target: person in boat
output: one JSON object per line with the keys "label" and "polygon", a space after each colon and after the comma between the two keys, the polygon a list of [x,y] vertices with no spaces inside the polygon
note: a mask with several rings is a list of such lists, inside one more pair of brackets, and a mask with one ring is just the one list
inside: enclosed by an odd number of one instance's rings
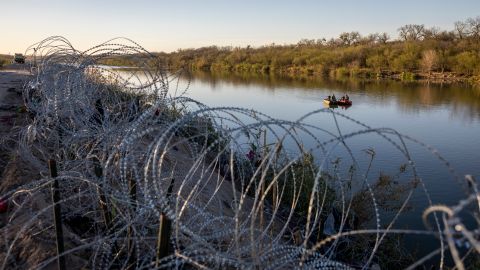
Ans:
{"label": "person in boat", "polygon": [[331,100],[335,102],[336,100],[336,98],[334,94],[332,94]]}
{"label": "person in boat", "polygon": [[331,100],[331,96],[329,95],[327,98],[328,102],[329,101]]}
{"label": "person in boat", "polygon": [[345,96],[342,96],[340,101],[344,102],[345,100]]}
{"label": "person in boat", "polygon": [[345,96],[345,98],[348,102],[349,101],[349,97],[347,93]]}

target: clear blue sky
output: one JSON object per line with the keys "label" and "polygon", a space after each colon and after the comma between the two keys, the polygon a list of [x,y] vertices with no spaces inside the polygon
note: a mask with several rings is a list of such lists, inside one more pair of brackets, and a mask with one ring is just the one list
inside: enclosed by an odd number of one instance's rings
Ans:
{"label": "clear blue sky", "polygon": [[339,1],[327,0],[322,1],[246,0],[227,1],[211,0],[155,1],[151,0],[78,0],[74,1],[60,0],[0,0],[0,23],[2,27],[0,38],[0,53],[23,52],[27,46],[51,35],[62,35],[71,41],[75,47],[83,50],[113,37],[124,36],[133,39],[151,51],[173,51],[179,48],[191,48],[211,45],[236,46],[295,43],[302,38],[316,39],[321,37],[332,38],[345,31],[358,31],[363,34],[378,32],[387,32],[393,37],[397,36],[397,28],[405,24],[413,23],[439,27],[443,29],[452,29],[454,21],[480,16],[480,0],[346,0]]}

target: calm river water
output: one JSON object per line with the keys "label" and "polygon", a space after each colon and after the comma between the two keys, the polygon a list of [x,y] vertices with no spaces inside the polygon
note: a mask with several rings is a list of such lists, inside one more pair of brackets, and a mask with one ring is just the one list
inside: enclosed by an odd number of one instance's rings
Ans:
{"label": "calm river water", "polygon": [[[332,110],[342,113],[374,128],[389,127],[435,148],[453,167],[458,175],[470,174],[480,177],[480,89],[467,85],[453,84],[404,83],[392,81],[377,81],[369,82],[351,81],[294,80],[282,78],[240,76],[231,75],[214,75],[206,73],[193,74],[186,95],[211,106],[230,106],[254,109],[280,119],[295,120],[308,112],[324,108],[323,98],[334,93],[338,98],[347,92],[354,105],[346,109],[338,107]],[[423,178],[430,184],[429,188],[436,202],[450,203],[458,200],[453,191],[457,188],[457,183],[445,182],[444,172],[431,153],[412,146],[411,150],[413,159],[418,165]],[[368,136],[360,141],[363,150],[371,147],[382,153],[382,145],[378,145],[378,138],[374,136]],[[390,155],[385,155],[385,161],[390,162],[395,161],[396,155],[392,151]],[[345,121],[344,131],[352,131]],[[320,127],[326,124],[319,122]]]}

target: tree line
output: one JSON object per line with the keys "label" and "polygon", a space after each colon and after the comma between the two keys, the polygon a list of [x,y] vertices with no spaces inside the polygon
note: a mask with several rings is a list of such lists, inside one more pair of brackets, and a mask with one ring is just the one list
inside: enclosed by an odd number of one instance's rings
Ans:
{"label": "tree line", "polygon": [[408,24],[398,28],[398,39],[393,39],[386,33],[375,33],[364,36],[355,31],[341,33],[337,38],[325,39],[302,39],[297,44],[282,45],[272,44],[254,48],[250,46],[244,47],[225,47],[213,46],[194,49],[183,49],[167,54],[158,54],[159,58],[171,68],[185,68],[196,70],[281,74],[296,76],[301,75],[316,75],[336,77],[342,77],[346,76],[371,78],[376,77],[399,77],[403,79],[414,79],[418,77],[444,76],[477,78],[480,74],[480,16],[462,21],[455,22],[452,30],[442,30],[436,27],[427,28],[422,24]]}

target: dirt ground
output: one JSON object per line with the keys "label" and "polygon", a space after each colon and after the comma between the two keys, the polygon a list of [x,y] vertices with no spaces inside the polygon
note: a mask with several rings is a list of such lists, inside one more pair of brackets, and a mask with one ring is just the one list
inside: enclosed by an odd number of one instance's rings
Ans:
{"label": "dirt ground", "polygon": [[22,90],[26,81],[30,74],[27,69],[27,65],[10,65],[0,70],[0,176],[9,159],[10,153],[15,146],[15,142],[12,136],[14,132],[13,131],[16,126],[20,126],[24,124],[26,115],[22,111],[23,102],[22,99]]}
{"label": "dirt ground", "polygon": [[[18,131],[29,122],[29,117],[24,108],[22,94],[24,87],[30,76],[27,65],[13,64],[0,69],[0,200],[4,201],[6,192],[40,177],[38,172],[32,171],[27,162],[22,161],[17,153]],[[24,226],[31,216],[33,211],[37,211],[49,203],[48,196],[37,196],[30,200],[33,204],[17,212],[9,199],[7,211],[0,213],[0,228],[1,236],[4,240],[0,245],[0,268],[7,269],[35,269],[38,263],[55,255],[54,237],[51,232],[39,236],[30,229],[25,230]],[[40,220],[46,224],[32,224],[32,228],[39,226],[52,226],[51,216],[47,215]],[[66,262],[75,269],[80,269],[84,263],[78,263],[71,255]],[[43,269],[57,269],[55,261],[46,265]],[[67,246],[72,244],[67,242]]]}

